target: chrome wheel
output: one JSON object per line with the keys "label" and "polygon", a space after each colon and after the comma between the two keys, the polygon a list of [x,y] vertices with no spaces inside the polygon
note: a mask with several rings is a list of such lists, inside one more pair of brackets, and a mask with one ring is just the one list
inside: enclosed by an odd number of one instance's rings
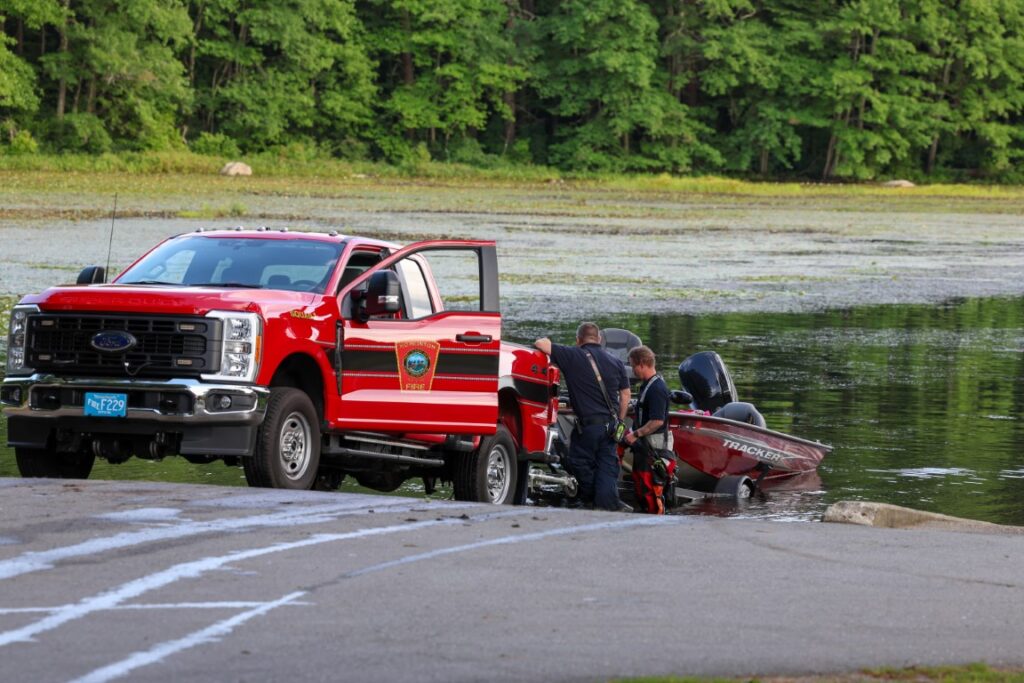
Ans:
{"label": "chrome wheel", "polygon": [[303,478],[310,464],[312,444],[312,430],[306,417],[301,412],[292,412],[283,420],[279,436],[279,451],[284,474],[290,480],[298,480]]}
{"label": "chrome wheel", "polygon": [[510,473],[514,467],[510,454],[504,444],[498,442],[489,450],[486,468],[486,482],[488,497],[491,503],[502,502],[507,499],[512,480]]}
{"label": "chrome wheel", "polygon": [[[519,478],[516,443],[505,425],[499,423],[494,434],[484,438],[477,449],[469,453],[451,453],[449,459],[455,500],[472,501],[503,505],[513,503],[516,495]],[[522,476],[528,478],[528,472],[524,466]]]}

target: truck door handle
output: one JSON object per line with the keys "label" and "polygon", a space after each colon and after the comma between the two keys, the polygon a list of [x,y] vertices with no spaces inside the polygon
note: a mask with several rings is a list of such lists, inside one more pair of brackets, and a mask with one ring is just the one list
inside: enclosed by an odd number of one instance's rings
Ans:
{"label": "truck door handle", "polygon": [[468,343],[487,343],[492,341],[492,336],[490,335],[473,334],[467,333],[456,334],[456,341]]}

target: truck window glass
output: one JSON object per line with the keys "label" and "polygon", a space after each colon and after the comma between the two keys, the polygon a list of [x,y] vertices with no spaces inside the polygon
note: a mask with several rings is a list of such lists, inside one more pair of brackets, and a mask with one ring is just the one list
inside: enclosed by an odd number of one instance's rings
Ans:
{"label": "truck window glass", "polygon": [[340,255],[342,244],[307,240],[270,239],[255,237],[213,237],[193,235],[170,240],[158,247],[117,279],[118,284],[176,284],[188,286],[240,286],[323,293]]}
{"label": "truck window glass", "polygon": [[361,251],[354,251],[345,264],[339,284],[338,290],[343,288],[350,283],[363,272],[378,262],[381,257],[379,251]]}
{"label": "truck window glass", "polygon": [[445,310],[464,311],[481,311],[480,290],[480,267],[478,254],[471,250],[437,250],[426,252],[422,255],[428,262],[439,291]]}
{"label": "truck window glass", "polygon": [[188,269],[195,256],[195,250],[188,249],[179,251],[171,256],[164,262],[156,264],[145,272],[145,280],[157,280],[171,284],[181,284],[184,280]]}
{"label": "truck window glass", "polygon": [[420,265],[412,258],[406,258],[396,264],[403,291],[403,297],[405,305],[406,318],[415,319],[428,316],[434,312],[431,303],[428,287]]}

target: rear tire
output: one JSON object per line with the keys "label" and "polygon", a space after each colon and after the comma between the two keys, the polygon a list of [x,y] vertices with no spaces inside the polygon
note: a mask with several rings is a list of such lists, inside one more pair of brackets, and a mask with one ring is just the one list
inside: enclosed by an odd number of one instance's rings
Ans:
{"label": "rear tire", "polygon": [[470,453],[457,455],[453,484],[455,499],[462,501],[485,502],[495,504],[512,504],[516,498],[519,469],[514,440],[505,425],[498,425],[496,433],[483,439],[478,449]]}
{"label": "rear tire", "polygon": [[289,387],[272,388],[265,417],[259,431],[255,450],[252,456],[243,458],[243,467],[248,485],[255,487],[306,490],[311,489],[317,478],[320,457],[321,437],[319,426],[319,418],[311,400],[303,391]]}
{"label": "rear tire", "polygon": [[754,488],[754,483],[750,478],[744,475],[733,475],[724,477],[718,481],[715,487],[715,493],[719,495],[728,496],[738,500],[749,500],[753,494]]}
{"label": "rear tire", "polygon": [[95,462],[95,455],[91,453],[61,453],[44,449],[39,449],[23,447],[15,447],[15,456],[19,472],[22,477],[54,478],[67,479],[87,479]]}

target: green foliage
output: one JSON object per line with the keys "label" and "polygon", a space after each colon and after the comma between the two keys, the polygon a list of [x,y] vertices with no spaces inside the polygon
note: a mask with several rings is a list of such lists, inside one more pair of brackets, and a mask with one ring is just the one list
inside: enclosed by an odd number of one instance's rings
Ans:
{"label": "green foliage", "polygon": [[721,169],[732,174],[870,180],[898,176],[936,180],[971,178],[1024,180],[1024,22],[1024,1],[990,0],[954,3],[934,0],[358,0],[0,0],[0,118],[34,134],[47,149],[64,152],[181,151],[189,139],[193,150],[217,156],[260,153],[389,161],[406,173],[437,161],[495,168],[507,163],[550,163],[576,173],[703,173]]}
{"label": "green foliage", "polygon": [[603,171],[620,171],[630,167],[631,142],[646,129],[657,128],[676,103],[669,98],[660,97],[654,86],[657,67],[656,21],[647,7],[634,0],[569,0],[556,3],[550,14],[537,21],[536,32],[542,58],[534,70],[532,84],[560,123],[565,122],[550,149],[550,161],[564,168]]}
{"label": "green foliage", "polygon": [[36,93],[35,75],[30,65],[10,51],[8,45],[14,41],[0,33],[0,114],[9,113],[30,113],[36,110],[39,104],[39,100]]}
{"label": "green foliage", "polygon": [[231,138],[221,133],[214,133],[202,132],[189,146],[192,151],[198,154],[230,158],[237,158],[240,154],[240,150],[238,144]]}
{"label": "green foliage", "polygon": [[407,160],[419,141],[424,141],[443,158],[450,142],[484,128],[491,117],[506,120],[514,117],[504,97],[515,91],[526,78],[526,70],[505,27],[510,19],[509,8],[503,0],[368,0],[362,15],[368,29],[371,54],[380,63],[382,100],[379,112],[383,126],[389,129],[378,132],[377,141],[383,157],[400,162]]}
{"label": "green foliage", "polygon": [[20,130],[13,135],[5,151],[8,153],[16,155],[33,155],[37,153],[39,149],[38,144],[29,131],[25,130]]}
{"label": "green foliage", "polygon": [[192,11],[198,26],[195,49],[188,59],[190,76],[197,91],[195,124],[206,132],[220,132],[234,139],[248,150],[262,150],[306,135],[327,141],[362,135],[373,119],[370,105],[375,93],[371,63],[362,44],[362,29],[354,14],[352,0],[255,0],[192,0]]}
{"label": "green foliage", "polygon": [[102,120],[95,115],[86,113],[66,114],[63,118],[51,120],[45,130],[47,139],[54,151],[65,153],[85,152],[95,154],[109,152],[113,146],[113,141]]}

